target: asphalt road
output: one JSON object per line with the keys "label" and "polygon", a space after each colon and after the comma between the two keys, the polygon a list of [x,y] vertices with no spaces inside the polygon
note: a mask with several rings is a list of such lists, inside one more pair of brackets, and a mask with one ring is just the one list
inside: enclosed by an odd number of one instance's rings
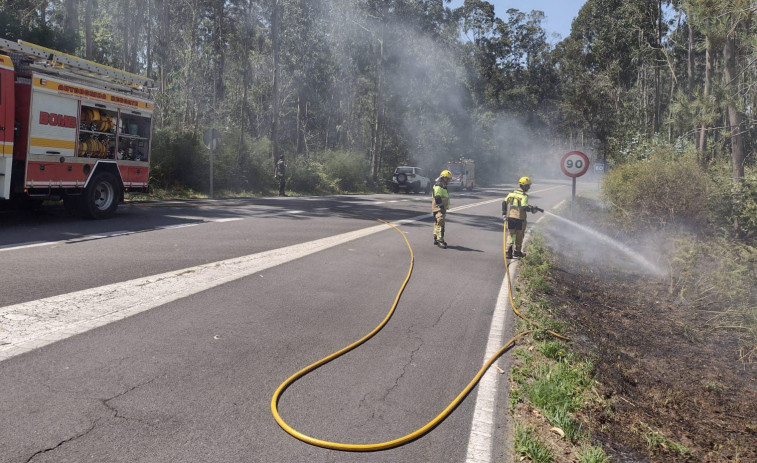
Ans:
{"label": "asphalt road", "polygon": [[[448,215],[446,251],[433,246],[429,196],[420,194],[274,198],[171,202],[122,205],[116,217],[106,221],[83,221],[67,217],[62,208],[54,205],[34,214],[0,212],[0,462],[436,462],[503,461],[507,452],[505,429],[507,417],[506,380],[496,372],[494,396],[489,455],[470,456],[477,389],[447,419],[427,435],[402,447],[373,453],[350,453],[309,446],[285,433],[271,417],[270,399],[278,385],[297,370],[361,338],[385,317],[408,270],[411,256],[400,234],[370,217],[398,222],[415,252],[415,268],[396,312],[385,328],[366,344],[301,379],[286,391],[278,406],[283,418],[295,429],[316,438],[345,443],[372,443],[395,439],[420,428],[447,406],[481,367],[504,276],[500,201],[512,185],[469,192],[452,192],[452,210]],[[532,203],[548,209],[571,195],[569,182],[536,184],[529,196]],[[511,317],[501,334],[503,344],[514,332]],[[507,371],[507,357],[497,363]]]}

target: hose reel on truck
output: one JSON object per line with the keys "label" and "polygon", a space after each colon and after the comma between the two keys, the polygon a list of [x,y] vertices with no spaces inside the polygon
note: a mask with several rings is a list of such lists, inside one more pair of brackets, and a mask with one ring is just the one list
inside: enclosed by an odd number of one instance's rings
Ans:
{"label": "hose reel on truck", "polygon": [[3,151],[0,160],[0,200],[20,199],[34,206],[48,199],[62,199],[68,210],[78,215],[95,218],[105,218],[113,214],[126,191],[147,191],[148,187],[153,104],[149,91],[155,85],[150,79],[33,44],[0,39],[0,60],[0,127],[19,127],[11,133],[7,130],[0,130],[0,140]]}

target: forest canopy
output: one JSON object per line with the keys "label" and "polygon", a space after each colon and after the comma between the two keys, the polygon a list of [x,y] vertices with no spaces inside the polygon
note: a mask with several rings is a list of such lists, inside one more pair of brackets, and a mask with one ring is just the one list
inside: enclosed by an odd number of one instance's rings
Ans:
{"label": "forest canopy", "polygon": [[203,130],[216,127],[223,135],[216,173],[217,186],[232,191],[263,191],[272,184],[273,160],[283,153],[291,167],[292,187],[308,191],[382,190],[396,165],[417,165],[436,172],[447,161],[463,157],[476,159],[481,182],[511,182],[523,173],[539,176],[559,174],[559,154],[570,148],[582,148],[593,159],[615,164],[644,158],[658,144],[674,145],[680,152],[694,152],[701,167],[720,162],[731,166],[723,181],[740,184],[754,159],[755,60],[754,6],[747,0],[588,0],[574,19],[570,35],[557,42],[543,29],[544,12],[498,11],[487,1],[467,0],[458,8],[451,8],[448,0],[118,0],[1,0],[0,36],[12,40],[22,39],[156,79],[152,181],[161,186],[177,185],[202,190],[207,188],[207,153],[200,142]]}

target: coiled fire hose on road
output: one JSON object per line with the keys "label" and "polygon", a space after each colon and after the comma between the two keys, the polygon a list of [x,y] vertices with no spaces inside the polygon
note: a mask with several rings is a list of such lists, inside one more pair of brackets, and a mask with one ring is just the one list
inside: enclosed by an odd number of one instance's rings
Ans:
{"label": "coiled fire hose on road", "polygon": [[[383,320],[372,331],[353,343],[323,358],[300,370],[281,383],[274,393],[271,400],[271,411],[276,421],[282,429],[294,437],[308,444],[334,450],[357,452],[367,452],[384,450],[400,446],[413,441],[427,434],[451,414],[477,384],[481,378],[492,364],[521,338],[533,332],[529,329],[519,333],[502,346],[493,356],[489,358],[470,382],[444,410],[422,427],[406,435],[390,441],[368,444],[354,444],[333,442],[312,437],[298,431],[288,425],[278,412],[278,402],[285,390],[300,378],[329,362],[339,357],[361,345],[378,333],[388,322],[394,313],[404,290],[411,277],[414,265],[414,253],[404,233],[396,226],[386,221],[379,219],[375,219],[395,229],[403,238],[410,253],[410,265],[406,277],[397,293],[393,305]],[[510,278],[509,266],[505,257],[506,270],[510,303],[513,311],[521,318],[539,329],[539,326],[522,315],[517,309],[514,303]],[[569,339],[552,331],[546,331],[554,336],[567,340]],[[503,248],[504,253],[507,229],[505,221]]]}

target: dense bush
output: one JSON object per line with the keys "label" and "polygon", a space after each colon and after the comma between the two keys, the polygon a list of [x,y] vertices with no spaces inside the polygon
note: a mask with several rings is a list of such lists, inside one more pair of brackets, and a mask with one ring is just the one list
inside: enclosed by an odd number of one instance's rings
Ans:
{"label": "dense bush", "polygon": [[329,192],[328,185],[325,181],[325,174],[323,164],[310,158],[301,157],[287,160],[287,175],[288,179],[287,184],[287,189],[299,192],[303,192],[322,193]]}
{"label": "dense bush", "polygon": [[162,188],[182,187],[195,190],[208,191],[209,171],[207,156],[203,151],[208,151],[203,147],[199,135],[188,132],[171,129],[159,129],[154,131],[151,148],[150,172],[151,176],[150,180],[151,186]]}
{"label": "dense bush", "polygon": [[288,176],[287,189],[297,192],[306,193],[327,194],[366,191],[366,181],[368,174],[368,163],[365,157],[353,152],[343,151],[333,151],[329,150],[319,155],[318,159],[299,157],[288,159]]}
{"label": "dense bush", "polygon": [[673,146],[656,146],[647,159],[629,161],[610,171],[605,178],[602,187],[605,198],[612,206],[612,210],[616,220],[623,226],[630,230],[640,229],[652,226],[663,226],[673,223],[700,224],[709,221],[711,216],[708,202],[715,185],[705,171],[700,168],[693,153],[679,154]]}
{"label": "dense bush", "polygon": [[334,188],[341,192],[357,192],[364,191],[366,187],[366,179],[368,176],[369,164],[365,157],[346,151],[328,151],[323,154],[323,164],[328,177],[328,180]]}
{"label": "dense bush", "polygon": [[[264,193],[278,188],[274,175],[274,166],[271,154],[270,142],[267,138],[255,139],[248,136],[241,136],[239,129],[222,133],[222,142],[220,147],[214,151],[214,190],[219,192],[226,191],[235,193],[246,192],[253,192]],[[205,148],[205,157],[209,155]]]}
{"label": "dense bush", "polygon": [[678,237],[675,243],[675,252],[671,263],[676,285],[683,300],[699,309],[707,308],[732,309],[754,311],[754,305],[757,301],[757,289],[754,284],[757,279],[757,249],[724,237],[714,236],[704,241],[699,241],[683,235]]}
{"label": "dense bush", "polygon": [[[158,188],[178,188],[209,192],[210,175],[209,150],[202,144],[201,135],[169,128],[154,131],[151,152],[151,185]],[[222,137],[220,146],[214,150],[214,192],[229,191],[233,192],[252,191],[265,192],[275,188],[275,181],[273,177],[273,165],[270,155],[270,142],[266,139],[252,139],[247,136],[242,137],[238,131],[221,132]]]}
{"label": "dense bush", "polygon": [[709,199],[709,204],[716,208],[716,217],[721,228],[734,228],[737,233],[748,241],[754,241],[757,236],[757,170],[753,168],[746,168],[744,183],[737,185],[733,185],[731,177],[731,165],[722,163],[711,167],[710,174],[717,186],[711,193]]}

